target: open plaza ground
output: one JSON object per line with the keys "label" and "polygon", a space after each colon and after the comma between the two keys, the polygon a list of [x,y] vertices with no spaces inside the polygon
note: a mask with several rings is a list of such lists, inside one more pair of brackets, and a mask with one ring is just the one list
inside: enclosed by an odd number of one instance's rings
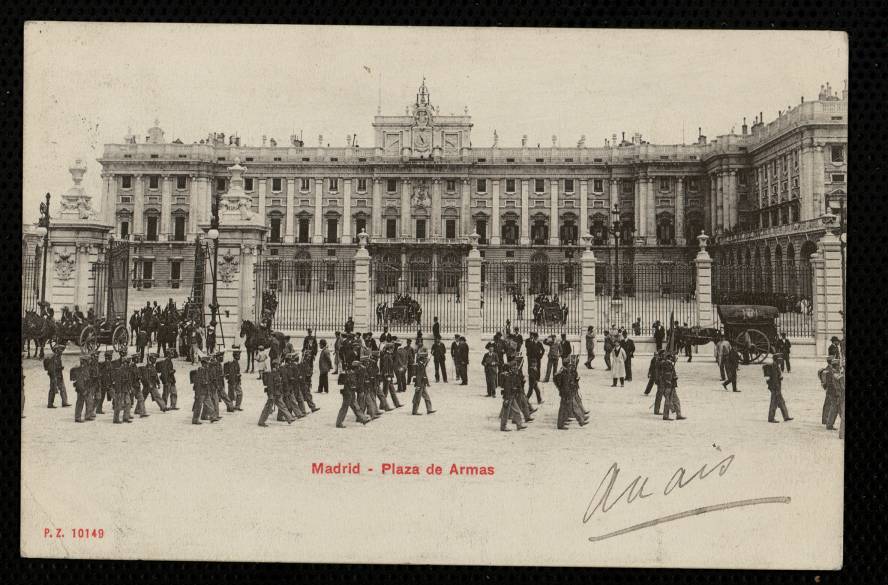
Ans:
{"label": "open plaza ground", "polygon": [[[346,430],[333,427],[341,398],[333,376],[330,395],[312,394],[321,410],[291,425],[271,420],[267,429],[256,425],[265,397],[257,376],[244,374],[244,412],[224,413],[221,422],[192,426],[187,361],[176,360],[180,410],[163,413],[148,400],[149,418],[136,418],[133,424],[113,425],[109,403],[95,422],[75,425],[73,408],[46,409],[47,377],[37,360],[24,360],[26,404],[22,424],[22,537],[25,556],[48,556],[356,562],[396,562],[408,558],[420,562],[488,563],[496,550],[502,562],[603,565],[620,549],[634,565],[690,559],[689,543],[707,547],[707,566],[737,566],[736,549],[743,546],[745,563],[782,567],[780,553],[791,534],[807,533],[805,541],[792,542],[815,567],[836,567],[841,561],[843,441],[819,424],[824,394],[815,378],[820,362],[798,359],[784,381],[784,393],[793,422],[767,424],[769,394],[758,366],[740,367],[739,394],[722,390],[710,346],[702,347],[692,363],[678,360],[679,391],[686,420],[666,422],[652,412],[653,395],[643,396],[648,356],[634,360],[634,380],[614,389],[600,355],[591,370],[580,368],[582,398],[592,413],[590,425],[556,431],[558,399],[554,383],[541,384],[544,402],[526,431],[499,432],[500,398],[486,398],[478,341],[472,347],[468,386],[431,383],[434,415],[410,416],[411,390],[398,396],[406,405],[363,427],[349,413]],[[587,538],[697,507],[760,497],[790,497],[790,503],[761,505],[693,516],[636,532],[631,552],[625,550],[620,536],[593,543]],[[598,511],[583,522],[591,501],[614,463],[620,468],[606,512]],[[312,463],[360,463],[361,474],[325,475],[312,473]],[[663,495],[678,468],[687,469],[686,481],[703,466],[719,468],[729,456],[726,472],[704,473]],[[645,496],[628,503],[620,494],[635,477],[646,478]],[[450,474],[452,465],[494,467],[493,476]],[[384,463],[419,467],[420,475],[383,474]],[[103,530],[104,538],[74,539],[70,532],[79,528]],[[76,348],[64,356],[66,378],[77,357]],[[425,473],[430,463],[442,466],[441,476]],[[64,538],[46,537],[61,527]],[[67,383],[70,401],[75,399],[73,384]]]}

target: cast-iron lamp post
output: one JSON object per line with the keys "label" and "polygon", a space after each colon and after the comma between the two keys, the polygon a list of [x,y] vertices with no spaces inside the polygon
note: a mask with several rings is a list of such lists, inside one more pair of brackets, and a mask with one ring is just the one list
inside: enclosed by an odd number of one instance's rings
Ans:
{"label": "cast-iron lamp post", "polygon": [[40,216],[36,230],[36,234],[43,239],[43,249],[41,291],[40,297],[41,299],[41,308],[45,303],[46,281],[47,272],[46,268],[49,239],[50,217],[50,209],[49,211],[51,197],[50,193],[46,193],[46,201],[40,203]]}
{"label": "cast-iron lamp post", "polygon": [[209,324],[213,334],[214,346],[215,344],[218,311],[217,290],[218,245],[219,233],[219,203],[220,195],[217,191],[213,199],[211,210],[212,214],[210,228],[207,233],[207,238],[212,241],[213,248],[212,271],[212,279],[211,302],[209,306],[211,313],[211,320]]}

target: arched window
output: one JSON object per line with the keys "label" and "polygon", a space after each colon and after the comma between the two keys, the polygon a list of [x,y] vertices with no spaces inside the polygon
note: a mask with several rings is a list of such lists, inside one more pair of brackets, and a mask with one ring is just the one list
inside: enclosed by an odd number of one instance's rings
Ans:
{"label": "arched window", "polygon": [[694,211],[687,214],[685,221],[684,234],[685,240],[689,246],[697,246],[698,242],[697,237],[703,229],[704,222],[702,213],[698,211]]}
{"label": "arched window", "polygon": [[573,245],[577,243],[578,239],[578,227],[574,216],[571,214],[569,215],[565,215],[560,229],[559,238],[562,245]]}
{"label": "arched window", "polygon": [[672,214],[664,212],[657,216],[657,242],[661,245],[674,245],[675,241],[674,222]]}
{"label": "arched window", "polygon": [[502,242],[506,245],[517,245],[519,241],[519,229],[517,216],[509,215],[504,217],[504,221],[501,230]]}
{"label": "arched window", "polygon": [[545,245],[548,241],[548,233],[549,235],[548,221],[546,217],[541,215],[538,215],[534,217],[531,229],[531,239],[533,244],[540,245]]}
{"label": "arched window", "polygon": [[785,292],[784,281],[784,268],[782,247],[778,244],[775,250],[775,273],[776,277],[774,283],[774,292],[781,293]]}
{"label": "arched window", "polygon": [[590,234],[593,239],[593,244],[597,246],[606,245],[608,237],[607,239],[608,218],[602,214],[596,214],[591,218],[590,227]]}

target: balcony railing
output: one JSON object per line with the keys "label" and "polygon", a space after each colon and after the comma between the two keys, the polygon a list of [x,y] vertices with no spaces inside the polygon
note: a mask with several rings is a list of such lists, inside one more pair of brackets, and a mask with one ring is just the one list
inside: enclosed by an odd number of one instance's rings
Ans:
{"label": "balcony railing", "polygon": [[738,232],[727,235],[720,235],[716,237],[716,243],[721,244],[729,244],[747,240],[781,236],[820,231],[824,230],[823,224],[820,218],[816,218],[807,220],[778,226],[773,226]]}

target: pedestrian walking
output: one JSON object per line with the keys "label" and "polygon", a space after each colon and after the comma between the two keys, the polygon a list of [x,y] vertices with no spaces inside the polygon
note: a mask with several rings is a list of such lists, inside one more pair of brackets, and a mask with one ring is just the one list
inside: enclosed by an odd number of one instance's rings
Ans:
{"label": "pedestrian walking", "polygon": [[723,358],[723,367],[726,378],[722,383],[723,388],[727,389],[728,384],[731,384],[733,392],[741,392],[737,388],[737,382],[738,370],[740,363],[740,356],[736,349],[725,339],[728,349]]}
{"label": "pedestrian walking", "polygon": [[320,351],[320,356],[318,361],[319,377],[317,393],[329,393],[329,388],[328,375],[333,366],[329,351],[327,347],[327,343],[325,339],[321,339],[319,343]]}
{"label": "pedestrian walking", "polygon": [[592,362],[595,357],[595,345],[596,337],[593,326],[589,326],[585,336],[585,342],[587,358],[585,365],[587,369],[593,369]]}
{"label": "pedestrian walking", "polygon": [[775,423],[780,422],[775,419],[776,410],[779,409],[785,422],[793,420],[789,415],[785,401],[782,394],[782,376],[779,365],[779,362],[782,358],[781,354],[776,353],[771,357],[766,358],[762,367],[764,376],[771,395],[768,414],[768,423]]}
{"label": "pedestrian walking", "polygon": [[612,387],[616,387],[618,379],[622,388],[624,385],[626,373],[625,367],[626,353],[620,342],[616,342],[610,354],[611,360],[611,376],[613,380]]}

